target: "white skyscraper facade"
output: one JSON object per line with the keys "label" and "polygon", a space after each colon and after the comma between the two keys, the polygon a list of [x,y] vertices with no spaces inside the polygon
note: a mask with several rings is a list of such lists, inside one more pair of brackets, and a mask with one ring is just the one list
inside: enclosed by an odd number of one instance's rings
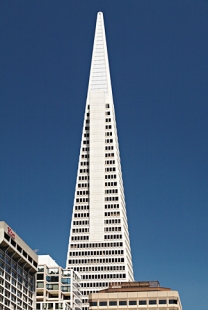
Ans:
{"label": "white skyscraper facade", "polygon": [[66,267],[72,268],[80,273],[82,277],[81,286],[82,295],[84,296],[84,302],[87,303],[89,293],[96,292],[107,287],[109,282],[125,282],[134,280],[126,210],[121,167],[117,132],[113,99],[106,41],[103,17],[103,13],[99,12],[97,18],[92,58],[82,136],[74,201]]}

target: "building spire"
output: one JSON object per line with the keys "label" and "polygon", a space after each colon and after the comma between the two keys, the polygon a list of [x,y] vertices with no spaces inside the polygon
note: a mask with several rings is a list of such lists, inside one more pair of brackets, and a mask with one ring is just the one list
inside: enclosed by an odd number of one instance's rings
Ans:
{"label": "building spire", "polygon": [[112,92],[111,85],[109,65],[107,47],[106,40],[104,23],[103,14],[102,12],[98,12],[97,17],[95,33],[93,49],[91,65],[89,82],[88,91],[88,96],[90,91],[95,91],[102,90],[106,93],[107,93],[111,96],[112,96]]}

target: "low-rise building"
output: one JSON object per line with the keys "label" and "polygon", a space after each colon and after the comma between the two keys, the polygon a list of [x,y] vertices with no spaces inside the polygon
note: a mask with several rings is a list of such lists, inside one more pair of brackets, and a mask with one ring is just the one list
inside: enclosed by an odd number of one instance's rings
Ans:
{"label": "low-rise building", "polygon": [[47,309],[50,310],[60,309],[67,310],[81,310],[81,303],[80,282],[81,278],[79,274],[72,269],[68,270],[61,267],[48,255],[38,255],[38,269],[36,287],[36,309],[39,310]]}
{"label": "low-rise building", "polygon": [[113,310],[121,309],[125,310],[127,309],[136,310],[157,310],[182,310],[182,306],[178,292],[170,289],[171,288],[160,287],[159,281],[148,281],[144,282],[134,282],[112,283],[110,284],[109,288],[89,295],[89,299],[90,305],[89,310],[106,310],[104,309]]}
{"label": "low-rise building", "polygon": [[38,257],[36,253],[15,233],[8,224],[0,220],[0,310],[35,310],[35,278],[37,270]]}

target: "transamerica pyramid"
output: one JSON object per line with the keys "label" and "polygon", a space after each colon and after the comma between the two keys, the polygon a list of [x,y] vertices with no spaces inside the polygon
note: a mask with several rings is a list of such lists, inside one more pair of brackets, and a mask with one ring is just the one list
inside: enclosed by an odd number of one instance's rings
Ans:
{"label": "transamerica pyramid", "polygon": [[134,281],[127,219],[121,167],[117,132],[113,99],[106,41],[103,17],[103,13],[99,12],[97,18],[89,81],[80,152],[76,184],[69,242],[66,266],[72,268],[80,273],[82,277],[81,290],[84,298],[83,303],[83,309],[87,309],[88,303],[88,294],[92,292],[96,292],[107,287],[109,282],[119,282]]}

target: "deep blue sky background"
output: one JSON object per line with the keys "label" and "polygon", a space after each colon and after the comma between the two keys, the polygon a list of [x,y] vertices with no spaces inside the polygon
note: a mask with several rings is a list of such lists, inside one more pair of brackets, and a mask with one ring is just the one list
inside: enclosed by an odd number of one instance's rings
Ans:
{"label": "deep blue sky background", "polygon": [[96,17],[97,11],[103,11],[104,15],[122,164],[134,269],[136,280],[159,280],[161,285],[179,290],[184,309],[193,310],[207,308],[208,277],[208,130],[208,92],[207,88],[208,68],[208,1],[130,0],[126,1],[74,0],[1,1],[0,6],[0,164],[0,219],[5,221],[34,249],[39,249],[39,254],[50,254],[61,266],[65,265],[79,152]]}

